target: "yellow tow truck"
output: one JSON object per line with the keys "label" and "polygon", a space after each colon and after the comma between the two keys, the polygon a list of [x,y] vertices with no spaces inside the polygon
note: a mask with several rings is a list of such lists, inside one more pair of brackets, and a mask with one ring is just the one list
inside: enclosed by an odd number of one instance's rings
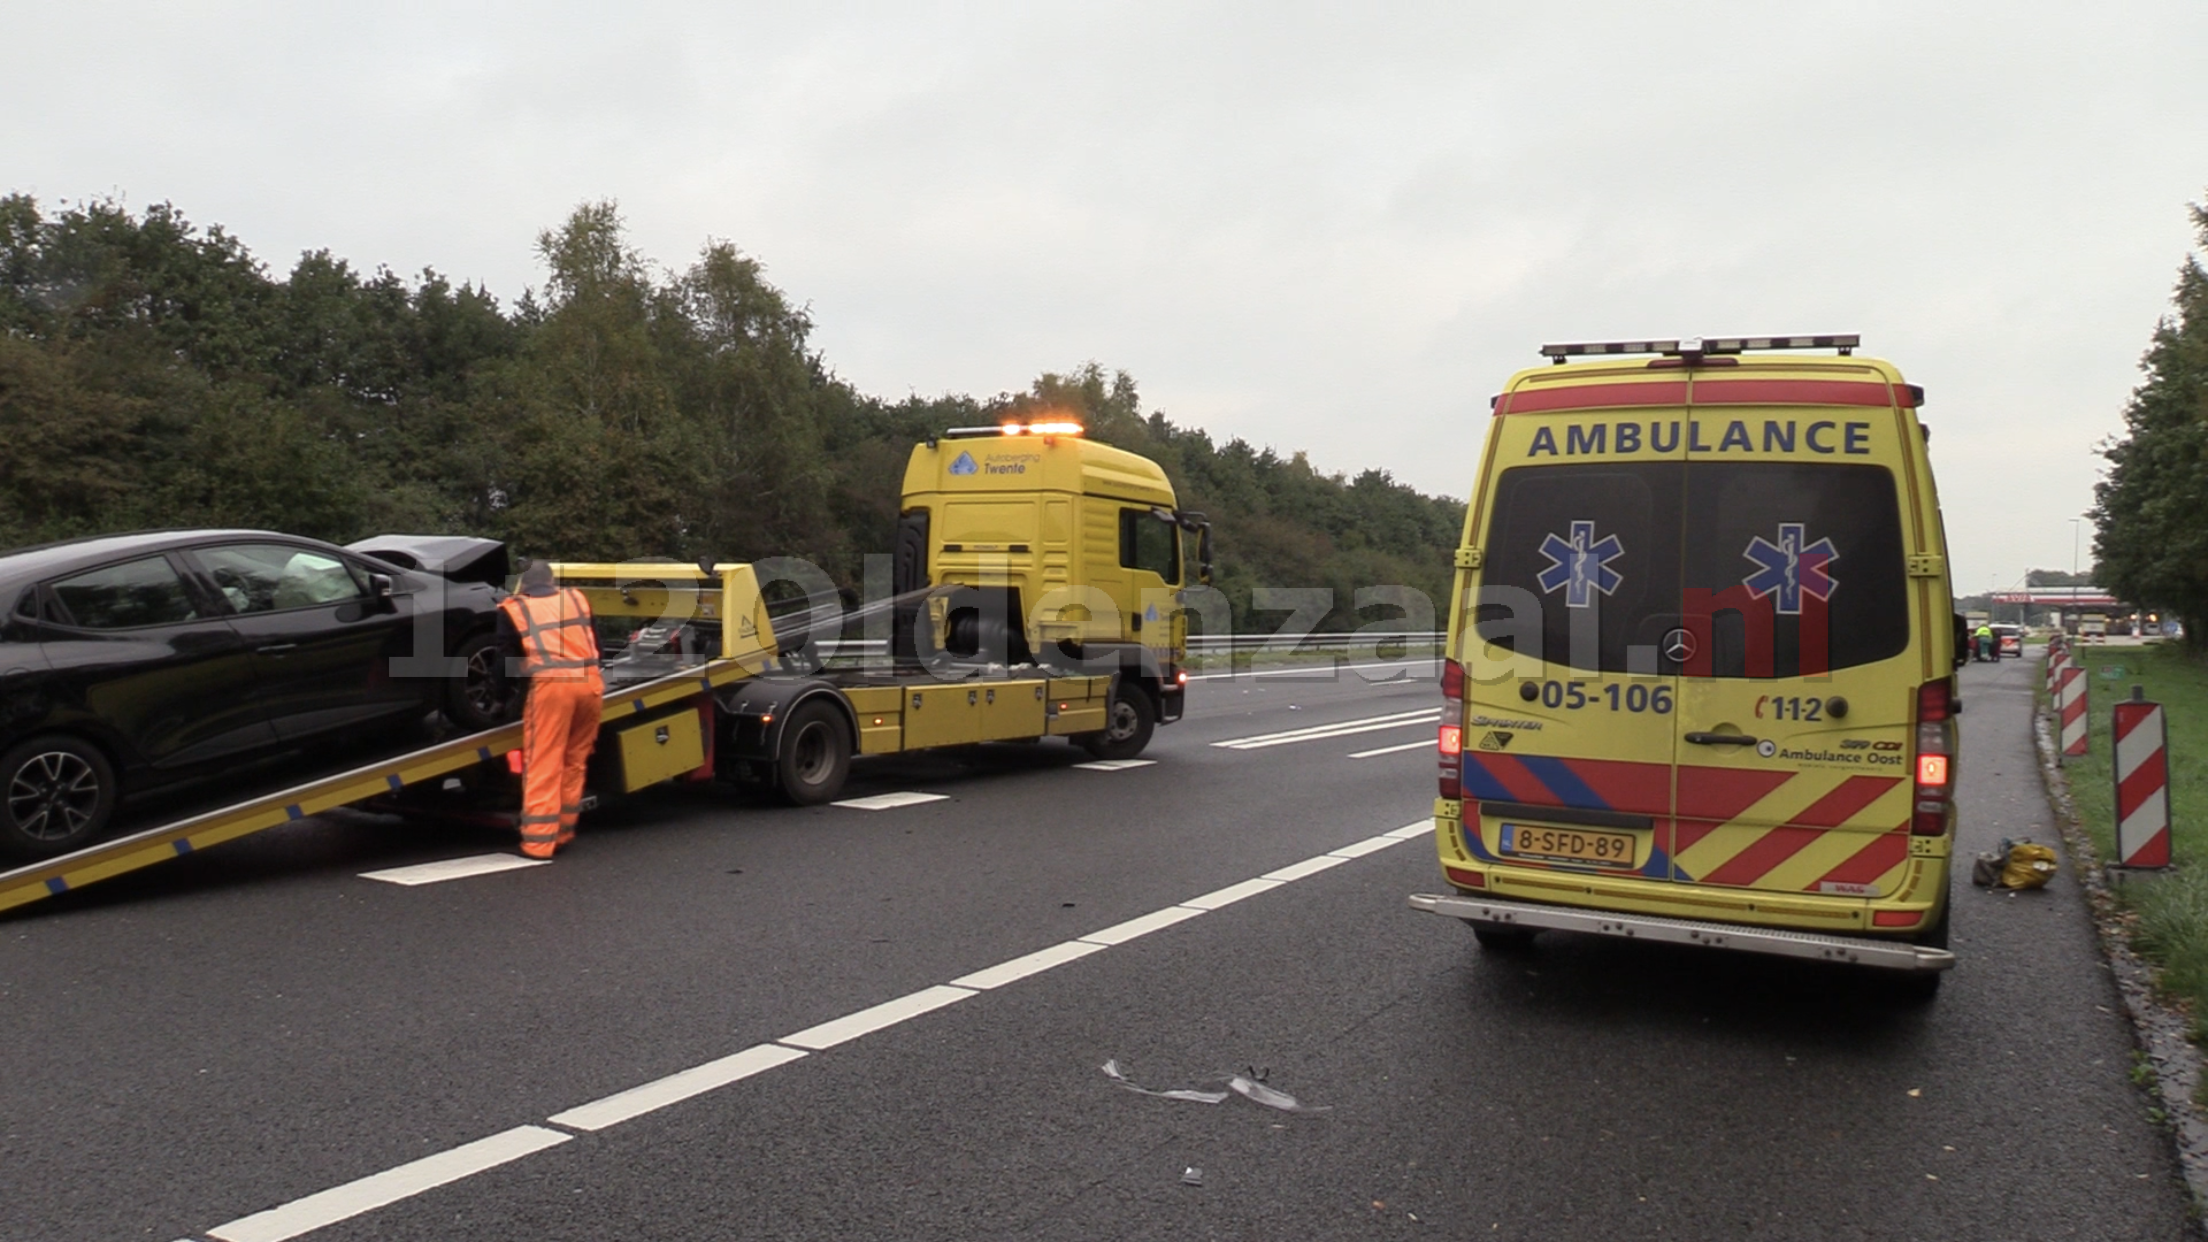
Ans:
{"label": "yellow tow truck", "polygon": [[[716,780],[768,789],[797,804],[826,803],[840,792],[853,758],[976,743],[1065,737],[1103,760],[1129,760],[1146,746],[1156,725],[1180,718],[1185,687],[1185,586],[1210,581],[1211,537],[1204,515],[1179,511],[1169,479],[1152,460],[1088,440],[1077,424],[1052,421],[953,429],[914,448],[905,473],[890,596],[846,614],[824,576],[782,563],[686,565],[659,561],[554,565],[561,582],[584,590],[610,639],[603,721],[590,781],[594,795],[623,794],[671,779]],[[449,740],[0,873],[0,911],[339,807],[366,804],[404,810],[514,793],[508,756],[522,741],[518,722]],[[842,652],[852,622],[884,636],[855,666]]]}

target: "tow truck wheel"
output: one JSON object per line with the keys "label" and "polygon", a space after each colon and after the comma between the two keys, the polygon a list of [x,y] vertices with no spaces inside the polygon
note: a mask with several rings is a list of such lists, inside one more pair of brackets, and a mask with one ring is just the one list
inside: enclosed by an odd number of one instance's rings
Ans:
{"label": "tow truck wheel", "polygon": [[1121,760],[1134,758],[1145,749],[1155,727],[1155,711],[1148,696],[1140,688],[1123,683],[1119,685],[1107,715],[1107,727],[1099,732],[1082,735],[1077,743],[1098,759]]}
{"label": "tow truck wheel", "polygon": [[37,859],[60,855],[89,844],[105,830],[117,800],[118,788],[112,765],[98,749],[69,737],[49,736],[25,741],[0,757],[0,854],[22,859]]}
{"label": "tow truck wheel", "polygon": [[839,713],[825,703],[815,702],[799,706],[785,724],[775,765],[776,784],[783,798],[793,805],[816,805],[827,802],[839,792],[847,776],[851,754],[851,738]]}

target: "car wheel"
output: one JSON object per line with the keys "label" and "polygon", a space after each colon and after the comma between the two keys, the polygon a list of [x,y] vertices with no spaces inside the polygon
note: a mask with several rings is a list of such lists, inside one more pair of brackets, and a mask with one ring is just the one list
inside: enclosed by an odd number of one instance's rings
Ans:
{"label": "car wheel", "polygon": [[806,806],[824,804],[839,792],[848,773],[851,754],[851,737],[840,714],[826,703],[816,702],[801,705],[785,723],[775,764],[776,785],[782,797],[792,805]]}
{"label": "car wheel", "polygon": [[448,681],[444,714],[455,726],[467,732],[483,731],[511,721],[515,716],[520,699],[519,686],[506,676],[495,635],[480,632],[464,641],[457,655],[464,665],[463,674]]}
{"label": "car wheel", "polygon": [[28,740],[0,756],[0,853],[23,859],[41,859],[70,852],[96,840],[106,830],[118,799],[118,785],[111,763],[97,748],[68,737],[50,736]]}
{"label": "car wheel", "polygon": [[1155,711],[1148,696],[1140,688],[1120,682],[1108,711],[1106,729],[1081,736],[1076,742],[1099,760],[1124,760],[1137,756],[1145,749],[1155,727]]}

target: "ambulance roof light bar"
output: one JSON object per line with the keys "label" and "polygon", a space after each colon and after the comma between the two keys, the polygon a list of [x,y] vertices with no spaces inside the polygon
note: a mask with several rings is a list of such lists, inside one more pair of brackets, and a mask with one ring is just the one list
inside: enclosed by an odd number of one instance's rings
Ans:
{"label": "ambulance roof light bar", "polygon": [[1688,338],[1664,340],[1543,344],[1539,352],[1556,365],[1563,365],[1568,358],[1578,356],[1653,354],[1684,357],[1692,361],[1704,356],[1738,354],[1746,351],[1835,348],[1840,356],[1850,356],[1860,345],[1859,334],[1722,338]]}
{"label": "ambulance roof light bar", "polygon": [[1008,422],[989,426],[950,428],[942,433],[943,439],[1022,436],[1048,437],[1063,435],[1080,436],[1085,434],[1085,428],[1079,423],[1067,421],[1039,421],[1031,423]]}

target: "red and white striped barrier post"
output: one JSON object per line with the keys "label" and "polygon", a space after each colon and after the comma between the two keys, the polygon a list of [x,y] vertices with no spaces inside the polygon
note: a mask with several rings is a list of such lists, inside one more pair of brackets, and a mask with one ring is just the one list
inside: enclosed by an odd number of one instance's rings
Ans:
{"label": "red and white striped barrier post", "polygon": [[2067,757],[2085,756],[2088,752],[2088,703],[2086,670],[2077,663],[2066,661],[2059,674],[2055,696],[2055,704],[2060,726],[2061,754]]}
{"label": "red and white striped barrier post", "polygon": [[2171,865],[2165,717],[2160,704],[2144,700],[2142,688],[2133,686],[2131,699],[2114,705],[2112,722],[2118,866],[2129,868],[2161,868]]}
{"label": "red and white striped barrier post", "polygon": [[2068,651],[2057,639],[2050,639],[2047,651],[2045,667],[2046,689],[2051,702],[2057,689],[2060,670],[2068,660]]}

